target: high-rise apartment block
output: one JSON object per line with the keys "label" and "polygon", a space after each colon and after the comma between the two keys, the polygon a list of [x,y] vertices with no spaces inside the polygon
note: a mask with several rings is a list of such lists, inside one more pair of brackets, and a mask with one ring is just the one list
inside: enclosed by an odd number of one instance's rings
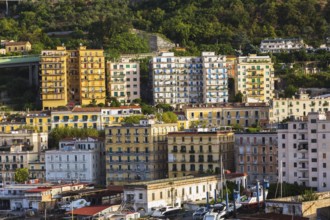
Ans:
{"label": "high-rise apartment block", "polygon": [[209,173],[213,173],[220,174],[222,169],[233,171],[235,170],[234,163],[234,133],[230,131],[211,130],[205,129],[200,129],[193,131],[170,132],[168,136],[168,162],[169,166],[168,170],[170,178],[175,177],[179,177],[189,175],[199,175]]}
{"label": "high-rise apartment block", "polygon": [[330,134],[330,116],[322,113],[309,113],[307,117],[290,121],[286,124],[281,124],[278,130],[278,162],[279,178],[284,182],[301,184],[315,189],[319,191],[330,191],[330,186],[329,182],[330,174],[329,166],[330,162],[330,148],[329,144]]}
{"label": "high-rise apartment block", "polygon": [[77,104],[86,105],[92,103],[105,103],[105,66],[103,50],[90,50],[83,46],[81,46],[76,50],[66,50],[66,47],[61,46],[54,50],[45,50],[41,52],[41,59],[40,63],[41,67],[41,97],[43,109],[51,109],[60,106],[72,105]]}
{"label": "high-rise apartment block", "polygon": [[159,56],[153,58],[151,63],[152,67],[152,72],[153,100],[154,104],[162,103],[166,103],[174,105],[188,103],[209,103],[228,102],[228,79],[226,63],[226,57],[221,55],[217,55],[213,52],[202,52],[201,57],[178,57],[174,56],[174,53],[163,53]]}
{"label": "high-rise apartment block", "polygon": [[277,132],[259,132],[257,133],[235,133],[235,145],[236,171],[242,173],[247,173],[248,175],[247,179],[250,184],[255,184],[257,180],[261,181],[261,180],[265,179],[271,182],[275,182],[278,180],[277,171]]}
{"label": "high-rise apartment block", "polygon": [[238,57],[236,69],[237,68],[235,80],[235,93],[241,92],[245,101],[250,102],[266,102],[274,97],[274,71],[273,64],[269,56],[259,56],[250,54],[252,55]]}
{"label": "high-rise apartment block", "polygon": [[112,184],[123,184],[129,182],[151,180],[165,178],[167,174],[167,133],[170,132],[177,131],[177,124],[175,123],[168,124],[164,123],[157,123],[153,120],[144,119],[146,120],[141,120],[139,125],[128,125],[107,127],[105,128],[106,138],[106,169],[107,185]]}
{"label": "high-rise apartment block", "polygon": [[130,103],[135,99],[140,98],[140,71],[138,62],[132,62],[127,58],[121,58],[120,62],[107,62],[108,83],[107,87],[109,96],[117,98],[118,101],[123,104]]}

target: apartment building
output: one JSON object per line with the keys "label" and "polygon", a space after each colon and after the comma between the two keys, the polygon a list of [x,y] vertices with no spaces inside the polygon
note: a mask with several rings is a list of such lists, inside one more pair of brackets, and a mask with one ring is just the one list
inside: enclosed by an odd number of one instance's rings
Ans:
{"label": "apartment building", "polygon": [[31,112],[27,112],[25,118],[25,123],[28,128],[32,128],[37,131],[42,132],[50,132],[52,128],[51,123],[51,116],[50,111],[33,111]]}
{"label": "apartment building", "polygon": [[101,110],[101,122],[102,130],[107,126],[119,125],[122,120],[126,117],[128,117],[134,115],[142,115],[142,110],[140,106],[122,106],[118,107],[102,107]]}
{"label": "apartment building", "polygon": [[238,124],[243,127],[250,127],[253,125],[257,125],[264,126],[269,123],[269,120],[272,115],[272,111],[270,107],[267,103],[227,103],[225,104],[209,104],[189,105],[183,106],[182,110],[185,114],[188,121],[199,121],[206,124],[208,126],[216,127],[217,126],[228,126]]}
{"label": "apartment building", "polygon": [[[198,177],[189,176],[150,181],[130,183],[124,185],[124,196],[123,200],[136,211],[142,211],[147,214],[151,214],[155,208],[169,206],[173,207],[182,206],[185,201],[194,202],[204,200],[205,202],[208,193],[210,201],[211,200],[220,195],[219,191],[222,189],[223,181],[220,177],[221,176],[211,175],[210,176]],[[235,174],[235,176],[226,176],[226,180],[233,182],[244,187],[246,186],[246,175],[242,174]]]}
{"label": "apartment building", "polygon": [[89,137],[85,139],[72,139],[72,138],[61,140],[59,143],[59,150],[54,150],[46,151],[45,155],[46,173],[46,181],[56,182],[60,181],[69,182],[76,181],[90,183],[100,184],[105,185],[105,154],[104,141],[99,139]]}
{"label": "apartment building", "polygon": [[108,90],[108,94],[112,97],[116,97],[119,102],[123,104],[130,103],[135,99],[140,98],[140,72],[139,63],[131,61],[129,58],[122,58],[117,62],[113,62],[107,61],[108,84],[107,86]]}
{"label": "apartment building", "polygon": [[107,185],[119,184],[121,185],[128,182],[151,180],[165,178],[167,174],[167,134],[170,132],[177,131],[177,123],[155,123],[155,121],[151,119],[147,119],[145,120],[141,120],[139,125],[127,125],[107,127],[105,128],[106,140],[106,169]]}
{"label": "apartment building", "polygon": [[[29,163],[32,162],[32,163],[39,160],[42,153],[42,151],[46,150],[48,146],[48,133],[35,133],[28,131],[16,131],[16,132],[5,134],[0,134],[1,145],[0,148],[0,163],[1,161],[0,170],[0,179],[1,183],[9,183],[14,181],[15,172],[17,168],[29,168]],[[41,170],[39,175],[43,176]]]}
{"label": "apartment building", "polygon": [[260,132],[258,133],[235,133],[235,145],[236,171],[242,173],[247,173],[248,175],[247,179],[249,184],[255,184],[257,180],[261,181],[261,180],[265,179],[271,182],[275,182],[278,180],[277,169],[278,164],[277,159],[278,152],[277,151],[277,132]]}
{"label": "apartment building", "polygon": [[201,57],[178,57],[174,56],[174,53],[163,53],[159,56],[153,57],[151,63],[152,73],[153,100],[154,104],[163,103],[167,103],[173,105],[189,103],[209,103],[228,102],[228,79],[226,63],[226,57],[221,55],[217,55],[213,52],[202,52]]}
{"label": "apartment building", "polygon": [[91,103],[105,103],[105,66],[103,50],[95,50],[87,49],[83,46],[81,46],[76,50],[66,50],[65,47],[61,46],[54,50],[43,50],[41,53],[41,59],[40,63],[41,69],[41,97],[43,109],[51,109],[60,106],[72,105],[76,104],[87,105]]}
{"label": "apartment building", "polygon": [[234,133],[231,131],[222,131],[215,129],[209,129],[204,129],[190,130],[178,132],[170,132],[168,135],[168,174],[169,178],[186,176],[187,175],[213,174],[211,173],[221,174],[221,169],[235,171],[234,152]]}
{"label": "apartment building", "polygon": [[62,127],[81,128],[93,128],[99,130],[102,128],[101,121],[101,108],[99,107],[86,107],[84,108],[77,106],[70,110],[52,110],[51,113],[51,122],[52,128]]}
{"label": "apartment building", "polygon": [[243,95],[243,99],[247,102],[267,102],[274,97],[274,69],[273,64],[269,56],[258,56],[254,54],[251,54],[247,56],[242,56],[238,57],[237,61],[237,65],[235,83],[235,93],[241,92]]}
{"label": "apartment building", "polygon": [[278,160],[279,178],[288,183],[295,183],[313,188],[319,191],[330,191],[330,186],[329,182],[330,174],[329,170],[330,158],[329,152],[330,124],[330,115],[322,113],[309,113],[307,116],[300,119],[296,119],[280,126],[278,130]]}
{"label": "apartment building", "polygon": [[298,117],[307,116],[309,112],[327,112],[330,108],[329,106],[330,102],[330,96],[320,96],[312,98],[306,93],[302,92],[291,98],[272,99],[273,117],[271,118],[271,122],[276,123],[283,121],[285,119],[292,117]]}
{"label": "apartment building", "polygon": [[261,41],[260,50],[261,53],[276,53],[287,52],[298,51],[305,48],[305,44],[302,38],[268,38]]}

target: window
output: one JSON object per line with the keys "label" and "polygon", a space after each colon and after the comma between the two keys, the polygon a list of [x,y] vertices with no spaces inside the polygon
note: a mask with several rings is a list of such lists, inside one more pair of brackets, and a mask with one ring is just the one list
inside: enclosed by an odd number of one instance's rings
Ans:
{"label": "window", "polygon": [[317,172],[317,168],[312,168],[312,172]]}
{"label": "window", "polygon": [[323,163],[323,168],[326,168],[326,163]]}
{"label": "window", "polygon": [[317,139],[313,139],[312,138],[311,143],[317,143]]}
{"label": "window", "polygon": [[152,193],[152,200],[155,200],[155,193]]}
{"label": "window", "polygon": [[311,119],[311,123],[316,123],[316,119]]}
{"label": "window", "polygon": [[285,139],[285,134],[282,134],[282,139]]}
{"label": "window", "polygon": [[282,148],[285,148],[285,143],[283,143],[282,146]]}
{"label": "window", "polygon": [[139,199],[143,199],[143,194],[141,193],[139,193]]}
{"label": "window", "polygon": [[312,177],[312,181],[317,181],[317,177]]}
{"label": "window", "polygon": [[312,158],[311,162],[312,161],[313,162],[317,162],[317,158]]}

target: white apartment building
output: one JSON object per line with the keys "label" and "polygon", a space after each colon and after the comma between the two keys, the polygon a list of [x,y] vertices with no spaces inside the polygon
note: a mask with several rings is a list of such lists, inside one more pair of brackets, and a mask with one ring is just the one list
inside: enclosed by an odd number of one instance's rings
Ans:
{"label": "white apartment building", "polygon": [[195,103],[220,103],[228,101],[228,77],[226,63],[226,56],[217,55],[213,52],[202,52],[201,57],[177,57],[171,52],[163,53],[159,56],[153,58],[151,62],[152,72],[153,100],[154,104],[165,103],[176,105],[176,104]]}
{"label": "white apartment building", "polygon": [[65,139],[59,142],[59,150],[51,150],[46,152],[45,158],[46,164],[46,181],[57,182],[59,181],[70,182],[74,181],[90,183],[105,184],[105,154],[104,141],[102,140],[89,137],[85,139]]}
{"label": "white apartment building", "polygon": [[235,149],[236,167],[236,171],[242,173],[247,173],[248,175],[247,179],[249,184],[255,184],[258,180],[260,181],[264,179],[268,180],[270,182],[277,182],[278,178],[277,171],[277,154],[278,156],[277,147],[277,132],[259,132],[257,133],[235,133]]}
{"label": "white apartment building", "polygon": [[131,61],[129,58],[122,58],[117,62],[113,62],[107,61],[108,71],[108,81],[109,83],[108,88],[110,96],[117,98],[118,101],[122,103],[131,103],[135,99],[140,98],[140,70],[139,63]]}
{"label": "white apartment building", "polygon": [[327,112],[330,108],[329,109],[330,100],[330,96],[322,96],[310,98],[308,94],[302,92],[294,97],[283,99],[284,98],[276,99],[272,99],[273,116],[269,120],[274,123],[280,122],[289,117],[296,117],[307,116],[309,112]]}
{"label": "white apartment building", "polygon": [[[155,208],[167,206],[180,206],[187,202],[193,202],[207,199],[206,198],[208,193],[210,201],[214,198],[215,194],[220,195],[219,190],[222,189],[222,180],[220,176],[213,175],[209,176],[199,177],[189,176],[157,180],[142,182],[138,182],[124,185],[124,200],[128,205],[132,206],[135,210],[140,212],[142,210],[146,213],[150,213]],[[244,188],[246,185],[246,174],[236,174],[234,173],[226,175],[226,180],[241,184]]]}
{"label": "white apartment building", "polygon": [[266,39],[261,41],[260,50],[261,53],[276,53],[285,52],[298,51],[305,48],[305,44],[303,40],[304,39],[296,38],[268,38]]}
{"label": "white apartment building", "polygon": [[242,56],[238,57],[237,61],[235,83],[235,93],[241,92],[243,95],[243,99],[247,102],[267,102],[274,97],[274,69],[273,64],[269,56],[258,56],[254,54],[251,54],[247,56]]}
{"label": "white apartment building", "polygon": [[278,166],[279,174],[279,178],[283,180],[283,182],[296,183],[310,187],[311,187],[319,191],[330,191],[330,171],[329,167],[330,161],[330,147],[329,143],[330,137],[330,114],[325,115],[321,113],[309,113],[308,116],[301,120],[293,120],[279,127],[278,132]]}

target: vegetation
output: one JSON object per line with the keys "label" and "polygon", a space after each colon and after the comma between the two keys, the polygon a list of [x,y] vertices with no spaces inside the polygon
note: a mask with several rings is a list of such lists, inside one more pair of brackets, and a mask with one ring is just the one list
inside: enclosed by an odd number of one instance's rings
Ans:
{"label": "vegetation", "polygon": [[[305,186],[304,186],[296,184],[282,183],[282,197],[295,196],[301,195],[301,193],[309,189]],[[269,199],[276,198],[280,197],[281,194],[280,189],[280,185],[276,183],[275,183],[270,184],[270,185],[267,198]]]}
{"label": "vegetation", "polygon": [[16,168],[15,175],[15,182],[19,183],[23,183],[28,180],[29,176],[29,172],[27,168],[18,168],[17,170]]}
{"label": "vegetation", "polygon": [[144,116],[132,115],[134,116],[125,117],[122,122],[126,123],[135,124],[139,124],[140,120],[144,118]]}
{"label": "vegetation", "polygon": [[313,190],[309,189],[310,190],[305,190],[303,194],[302,193],[300,201],[303,202],[318,200],[318,196],[319,197]]}
{"label": "vegetation", "polygon": [[99,131],[95,129],[89,128],[76,128],[66,127],[63,127],[59,128],[54,128],[49,134],[49,136],[48,145],[50,149],[57,148],[60,140],[64,138],[77,138],[96,137],[102,137],[104,136],[104,132],[103,131]]}
{"label": "vegetation", "polygon": [[178,120],[178,118],[176,114],[172,112],[164,112],[166,113],[162,113],[161,116],[161,120],[166,123],[176,123]]}
{"label": "vegetation", "polygon": [[[262,39],[269,37],[290,37],[301,36],[308,44],[317,45],[322,43],[325,36],[329,35],[330,11],[330,3],[322,0],[303,0],[273,1],[221,0],[217,1],[201,0],[197,1],[183,0],[156,1],[150,0],[141,1],[115,0],[110,1],[104,0],[87,1],[81,0],[60,0],[55,5],[42,0],[37,1],[25,1],[12,8],[11,16],[0,20],[1,38],[8,38],[16,40],[28,40],[32,42],[35,52],[43,48],[52,48],[64,42],[68,47],[74,47],[82,43],[95,48],[104,48],[113,56],[119,53],[128,53],[145,52],[149,50],[148,45],[145,40],[133,34],[130,29],[134,28],[161,34],[184,47],[188,47],[188,53],[197,54],[202,50],[214,51],[225,54],[234,54],[236,50],[242,49],[244,53],[254,52],[258,49],[253,45],[258,45]],[[61,37],[50,36],[45,33],[55,31],[72,31],[72,33]]]}

